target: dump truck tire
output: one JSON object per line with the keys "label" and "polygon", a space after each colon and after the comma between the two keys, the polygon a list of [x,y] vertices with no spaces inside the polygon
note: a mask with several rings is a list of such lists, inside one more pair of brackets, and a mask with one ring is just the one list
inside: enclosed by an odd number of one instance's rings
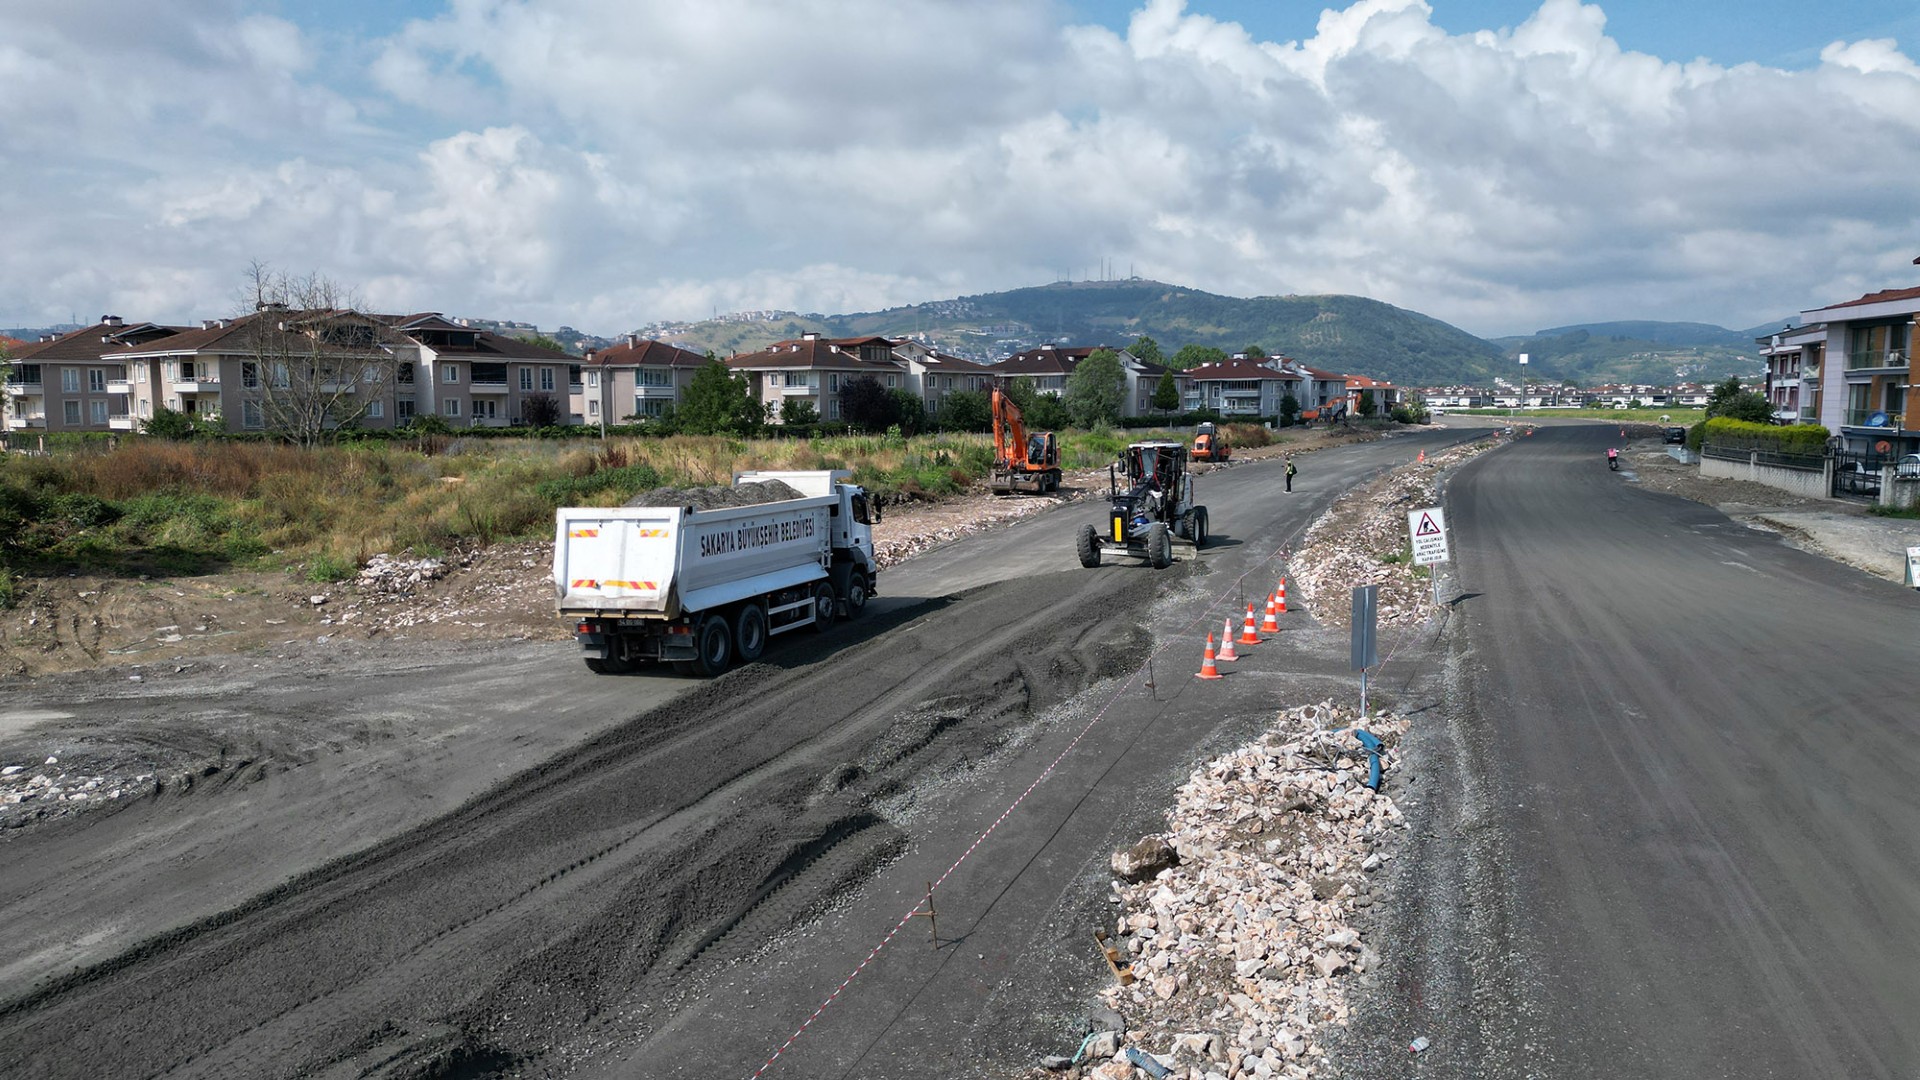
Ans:
{"label": "dump truck tire", "polygon": [[1148,527],[1146,538],[1146,548],[1149,564],[1156,569],[1163,569],[1172,564],[1172,555],[1170,531],[1164,522],[1155,522]]}

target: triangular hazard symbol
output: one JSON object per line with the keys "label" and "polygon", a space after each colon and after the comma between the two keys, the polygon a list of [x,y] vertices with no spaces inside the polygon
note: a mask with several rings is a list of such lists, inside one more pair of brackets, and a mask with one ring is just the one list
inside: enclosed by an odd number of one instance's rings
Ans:
{"label": "triangular hazard symbol", "polygon": [[1440,530],[1429,514],[1423,513],[1416,531],[1415,536],[1431,536],[1440,534]]}

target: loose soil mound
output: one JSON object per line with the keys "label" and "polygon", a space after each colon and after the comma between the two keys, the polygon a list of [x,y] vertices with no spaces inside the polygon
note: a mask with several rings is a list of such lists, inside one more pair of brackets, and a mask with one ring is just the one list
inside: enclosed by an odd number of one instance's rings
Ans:
{"label": "loose soil mound", "polygon": [[804,494],[779,479],[734,485],[689,488],[663,487],[639,494],[624,504],[630,507],[689,507],[697,511],[753,505],[804,498]]}

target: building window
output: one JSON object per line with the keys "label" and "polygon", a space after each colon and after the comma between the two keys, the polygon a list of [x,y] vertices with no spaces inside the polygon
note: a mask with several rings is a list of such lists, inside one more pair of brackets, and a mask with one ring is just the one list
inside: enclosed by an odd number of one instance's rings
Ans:
{"label": "building window", "polygon": [[450,364],[442,369],[442,379],[443,383],[452,384],[457,384],[460,380],[458,367]]}
{"label": "building window", "polygon": [[587,412],[590,417],[598,417],[599,413],[599,401],[596,399],[589,399],[587,403]]}
{"label": "building window", "polygon": [[396,407],[396,418],[401,421],[410,420],[415,414],[415,403],[411,400],[399,400]]}
{"label": "building window", "polygon": [[555,388],[555,376],[553,367],[542,367],[540,371],[540,389],[544,392],[553,392]]}
{"label": "building window", "polygon": [[599,385],[599,371],[590,371],[586,373],[586,386],[590,389],[598,389]]}
{"label": "building window", "polygon": [[774,371],[765,373],[766,385],[770,387],[779,387],[781,384],[781,372]]}
{"label": "building window", "polygon": [[384,402],[376,400],[369,403],[366,416],[372,419],[380,419],[384,418]]}
{"label": "building window", "polygon": [[242,387],[246,389],[257,389],[260,385],[258,364],[254,362],[242,362],[241,367],[241,379]]}
{"label": "building window", "polygon": [[63,421],[70,426],[78,426],[81,422],[81,405],[79,401],[69,400],[63,403]]}
{"label": "building window", "polygon": [[829,383],[828,387],[830,391],[838,392],[840,385],[840,374],[836,372],[834,373],[829,373]]}
{"label": "building window", "polygon": [[242,402],[242,423],[244,428],[258,429],[264,426],[262,406],[259,402],[248,400]]}
{"label": "building window", "polygon": [[636,374],[637,385],[646,387],[669,388],[674,384],[671,370],[645,369],[639,369]]}
{"label": "building window", "polygon": [[886,387],[893,388],[897,387],[897,375],[889,374],[886,379]]}
{"label": "building window", "polygon": [[519,389],[524,392],[530,392],[533,388],[533,372],[531,368],[523,367],[518,370]]}
{"label": "building window", "polygon": [[477,420],[485,419],[489,420],[497,418],[497,401],[490,399],[476,399],[472,407],[472,419]]}
{"label": "building window", "polygon": [[95,368],[88,371],[89,390],[94,393],[101,393],[105,391],[106,385],[106,370]]}
{"label": "building window", "polygon": [[92,423],[98,425],[106,425],[108,418],[108,403],[103,400],[93,400],[89,402]]}
{"label": "building window", "polygon": [[836,397],[829,399],[829,419],[836,420],[840,419],[841,415],[841,404],[839,399]]}
{"label": "building window", "polygon": [[78,369],[64,366],[61,370],[61,387],[63,392],[70,393],[77,393],[80,389],[80,374]]}
{"label": "building window", "polygon": [[448,417],[456,417],[460,416],[460,403],[459,399],[453,398],[443,400],[442,407],[443,414]]}

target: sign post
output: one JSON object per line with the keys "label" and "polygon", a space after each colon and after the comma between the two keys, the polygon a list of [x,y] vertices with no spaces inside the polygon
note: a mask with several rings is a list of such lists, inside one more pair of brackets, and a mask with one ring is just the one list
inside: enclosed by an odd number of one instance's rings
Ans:
{"label": "sign post", "polygon": [[1378,664],[1376,629],[1378,585],[1353,587],[1351,617],[1351,667],[1360,672],[1360,715],[1363,720],[1367,714],[1367,669]]}
{"label": "sign post", "polygon": [[1920,547],[1909,546],[1906,550],[1906,584],[1916,588],[1920,588]]}
{"label": "sign post", "polygon": [[[1408,522],[1415,565],[1431,566],[1450,561],[1443,508],[1435,507],[1409,511]],[[1431,572],[1434,606],[1439,607],[1438,570]]]}

